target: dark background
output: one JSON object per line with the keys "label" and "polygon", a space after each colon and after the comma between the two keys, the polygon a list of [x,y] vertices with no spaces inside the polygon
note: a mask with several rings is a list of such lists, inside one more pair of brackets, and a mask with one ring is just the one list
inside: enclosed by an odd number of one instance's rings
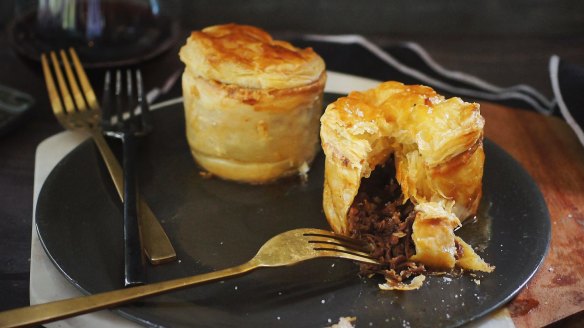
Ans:
{"label": "dark background", "polygon": [[[584,0],[492,0],[488,1],[466,0],[439,1],[435,0],[354,1],[348,0],[327,1],[323,0],[272,1],[214,0],[187,1],[161,0],[162,10],[180,22],[186,39],[188,31],[215,24],[233,22],[256,25],[282,38],[292,37],[300,33],[341,34],[363,34],[382,47],[398,41],[415,41],[427,50],[438,63],[449,69],[462,71],[503,87],[521,83],[531,85],[548,97],[552,95],[548,73],[549,57],[556,54],[573,63],[584,65]],[[0,83],[28,92],[36,98],[36,104],[31,115],[19,128],[0,138],[0,310],[29,305],[28,290],[34,166],[34,152],[39,142],[62,130],[52,117],[39,65],[23,59],[14,53],[8,44],[5,28],[14,16],[32,1],[0,1]],[[180,42],[170,51],[144,64],[147,88],[152,87],[181,65],[176,56]],[[176,87],[169,97],[181,95]]]}
{"label": "dark background", "polygon": [[[415,1],[403,0],[298,0],[294,1],[240,0],[160,0],[162,12],[172,15],[181,25],[185,31],[202,28],[209,25],[233,22],[256,25],[280,37],[301,33],[340,34],[364,34],[381,46],[397,41],[416,41],[429,51],[437,62],[448,68],[473,74],[497,85],[506,86],[519,83],[528,83],[546,95],[551,95],[547,66],[550,55],[556,54],[572,62],[584,64],[582,49],[584,42],[584,2],[577,0],[419,0]],[[10,21],[15,14],[23,11],[36,1],[0,1],[0,28]]]}
{"label": "dark background", "polygon": [[[162,10],[172,13],[188,27],[198,28],[223,22],[234,22],[257,25],[270,30],[276,30],[315,33],[345,33],[376,34],[386,36],[394,35],[449,36],[532,36],[561,37],[572,35],[582,35],[584,31],[584,6],[580,0],[491,0],[487,1],[475,0],[366,0],[358,2],[351,0],[306,0],[284,1],[248,0],[201,0],[195,1],[159,0]],[[0,5],[0,19],[5,22],[11,18],[14,11],[28,6],[36,1],[2,1]]]}

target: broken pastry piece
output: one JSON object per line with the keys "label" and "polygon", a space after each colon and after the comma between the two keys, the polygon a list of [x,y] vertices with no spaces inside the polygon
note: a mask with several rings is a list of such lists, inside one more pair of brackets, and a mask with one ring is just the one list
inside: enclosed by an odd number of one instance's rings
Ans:
{"label": "broken pastry piece", "polygon": [[475,215],[481,198],[484,160],[483,141],[483,120],[477,103],[467,103],[458,98],[446,99],[429,87],[417,85],[406,85],[396,82],[386,82],[373,89],[363,92],[353,92],[329,105],[321,119],[321,142],[326,156],[323,207],[328,221],[335,232],[368,241],[373,247],[372,255],[380,260],[382,266],[362,265],[362,272],[368,274],[383,273],[388,281],[379,288],[407,290],[421,286],[424,273],[431,271],[449,271],[457,267],[462,269],[491,272],[494,268],[483,261],[468,244],[454,234],[454,229],[460,226],[462,220]]}
{"label": "broken pastry piece", "polygon": [[297,48],[287,42],[275,40],[264,30],[252,26],[233,24],[227,24],[208,27],[200,31],[192,32],[179,54],[186,67],[182,79],[187,139],[193,156],[200,166],[214,175],[227,179],[252,183],[265,183],[290,174],[305,174],[319,147],[318,141],[319,119],[322,113],[322,99],[326,76],[324,60],[310,48]]}

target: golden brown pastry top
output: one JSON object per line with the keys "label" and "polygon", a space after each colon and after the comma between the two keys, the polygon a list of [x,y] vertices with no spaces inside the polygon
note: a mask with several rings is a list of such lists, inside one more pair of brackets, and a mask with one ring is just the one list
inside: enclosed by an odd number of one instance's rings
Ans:
{"label": "golden brown pastry top", "polygon": [[484,120],[481,115],[478,104],[465,102],[458,98],[446,99],[429,87],[418,85],[407,85],[391,81],[381,84],[377,87],[363,92],[353,92],[329,105],[321,119],[321,138],[324,151],[330,164],[326,168],[331,177],[325,186],[325,204],[327,218],[336,231],[344,232],[347,211],[357,193],[361,178],[368,178],[377,165],[383,164],[391,154],[395,156],[396,176],[405,198],[416,204],[440,201],[454,201],[454,213],[462,220],[476,212],[481,195],[484,155],[482,144]]}
{"label": "golden brown pastry top", "polygon": [[297,48],[285,41],[274,40],[267,32],[259,28],[251,26],[234,24],[227,24],[208,27],[200,31],[193,32],[187,40],[186,45],[182,47],[179,54],[187,69],[194,76],[216,81],[226,84],[233,84],[248,88],[257,88],[280,89],[296,87],[317,81],[325,69],[325,64],[321,57],[310,48],[303,49]]}
{"label": "golden brown pastry top", "polygon": [[346,97],[340,98],[326,110],[331,114],[336,110],[339,118],[336,124],[343,123],[349,133],[358,138],[367,139],[373,135],[384,135],[395,139],[394,143],[406,148],[415,147],[423,158],[426,165],[432,167],[441,164],[471,148],[477,141],[482,139],[484,121],[479,112],[479,105],[475,103],[467,103],[456,97],[447,99],[437,93],[430,87],[419,85],[405,85],[401,83],[390,81],[381,84],[376,88],[363,92],[353,92]]}

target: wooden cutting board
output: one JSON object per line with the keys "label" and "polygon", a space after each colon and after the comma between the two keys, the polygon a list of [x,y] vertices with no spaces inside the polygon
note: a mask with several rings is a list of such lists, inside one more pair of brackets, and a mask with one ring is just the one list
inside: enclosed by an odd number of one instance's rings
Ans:
{"label": "wooden cutting board", "polygon": [[486,121],[485,130],[486,136],[502,147],[523,165],[537,183],[546,201],[552,221],[552,237],[549,252],[543,264],[532,280],[508,306],[516,327],[541,327],[584,310],[584,149],[571,129],[563,120],[518,109],[513,109],[488,103],[481,103],[481,112]]}

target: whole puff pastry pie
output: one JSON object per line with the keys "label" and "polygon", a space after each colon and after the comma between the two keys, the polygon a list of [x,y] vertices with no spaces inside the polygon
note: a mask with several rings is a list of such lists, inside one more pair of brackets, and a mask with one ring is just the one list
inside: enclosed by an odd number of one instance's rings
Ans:
{"label": "whole puff pastry pie", "polygon": [[264,183],[286,175],[306,172],[318,149],[319,119],[322,113],[322,98],[326,77],[324,61],[311,48],[299,49],[287,42],[275,40],[266,32],[256,27],[232,24],[209,27],[192,33],[180,51],[180,57],[186,66],[182,79],[187,138],[192,154],[199,165],[211,173],[223,178],[252,183]]}
{"label": "whole puff pastry pie", "polygon": [[363,92],[353,92],[329,105],[321,119],[321,142],[326,156],[323,207],[328,221],[335,232],[365,240],[374,245],[372,253],[383,265],[375,267],[363,264],[361,270],[369,273],[380,272],[385,274],[388,283],[380,286],[386,289],[412,289],[420,286],[427,270],[442,271],[456,268],[489,272],[494,269],[483,261],[468,244],[454,234],[454,229],[461,225],[461,221],[475,214],[481,197],[484,160],[483,141],[483,120],[477,103],[467,103],[458,98],[446,99],[429,87],[417,85],[406,85],[396,82],[386,82],[373,89]]}

